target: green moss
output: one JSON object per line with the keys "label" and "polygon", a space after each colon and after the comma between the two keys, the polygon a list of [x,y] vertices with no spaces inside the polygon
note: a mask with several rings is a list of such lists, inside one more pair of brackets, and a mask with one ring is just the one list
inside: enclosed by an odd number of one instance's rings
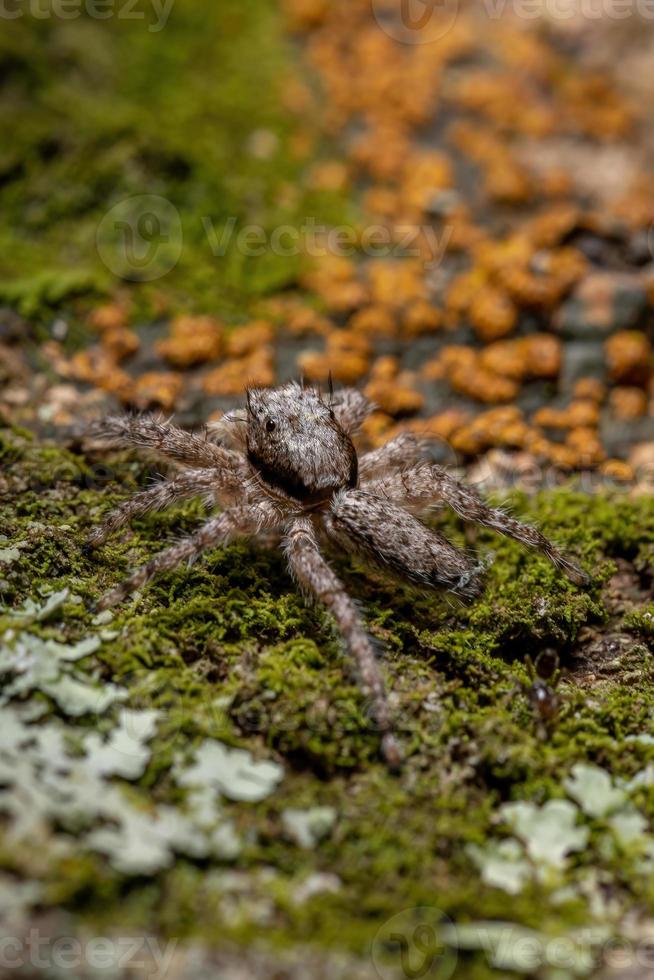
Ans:
{"label": "green moss", "polygon": [[[126,273],[138,315],[160,309],[162,294],[172,308],[242,316],[249,302],[264,293],[295,281],[299,258],[266,251],[250,258],[237,244],[238,231],[253,223],[268,233],[283,224],[301,225],[301,215],[314,215],[317,222],[342,218],[350,208],[338,194],[304,191],[301,165],[290,146],[293,118],[281,106],[294,54],[282,33],[280,10],[269,0],[223,0],[219,3],[187,0],[171,6],[170,17],[160,31],[151,4],[136,5],[143,18],[115,16],[100,20],[87,15],[83,3],[76,19],[19,17],[0,40],[0,66],[6,110],[0,124],[0,204],[4,218],[0,238],[0,297],[39,325],[55,309],[74,310],[116,290]],[[174,265],[163,278],[135,283],[120,246],[120,230],[102,224],[106,214],[121,201],[151,194],[167,201],[179,218],[183,246],[177,255],[177,231],[172,242]],[[264,132],[265,153],[251,150],[252,133]],[[101,244],[108,232],[109,262]]]}
{"label": "green moss", "polygon": [[[301,602],[279,554],[246,544],[211,551],[203,562],[164,576],[116,612],[108,628],[115,634],[94,656],[101,677],[127,687],[130,705],[163,711],[152,762],[141,784],[156,799],[175,803],[177,796],[168,774],[175,755],[208,736],[283,759],[288,774],[271,798],[257,805],[225,804],[248,843],[236,866],[242,875],[239,896],[206,866],[182,860],[153,880],[126,880],[95,858],[45,862],[49,899],[100,925],[114,922],[217,942],[251,943],[258,934],[257,915],[266,908],[266,942],[282,946],[307,942],[364,956],[380,924],[405,907],[436,906],[456,921],[499,919],[556,933],[585,922],[587,908],[577,892],[566,902],[553,901],[546,887],[531,886],[516,897],[481,883],[464,845],[484,845],[496,831],[498,805],[508,800],[544,801],[564,794],[562,782],[579,760],[600,765],[617,777],[630,778],[654,757],[654,747],[624,739],[652,731],[654,688],[650,670],[651,608],[643,582],[643,602],[619,614],[608,578],[617,561],[635,567],[654,540],[654,513],[649,500],[586,496],[564,489],[512,501],[515,513],[538,523],[595,574],[588,590],[577,590],[538,556],[488,533],[478,533],[477,548],[496,551],[484,597],[465,607],[440,594],[418,595],[337,559],[337,567],[364,610],[371,631],[386,647],[385,671],[407,760],[400,777],[389,775],[378,755],[378,739],[335,633],[323,614]],[[68,586],[88,603],[161,547],[162,539],[189,531],[203,515],[197,503],[137,521],[134,530],[91,557],[83,550],[84,532],[117,497],[114,487],[94,490],[85,485],[85,461],[5,432],[2,444],[14,461],[10,475],[17,493],[0,511],[6,544],[20,548],[21,560],[2,568],[3,589],[13,607],[43,588]],[[523,661],[546,647],[556,647],[565,673],[559,687],[563,708],[545,736],[525,696],[530,680]],[[602,866],[623,912],[652,904],[634,858],[606,855],[601,836],[580,862]],[[338,813],[335,831],[313,851],[300,851],[282,830],[284,808],[332,805]],[[76,639],[91,627],[92,613],[84,604],[68,604],[61,625],[41,627]],[[338,876],[340,890],[300,901],[294,897],[305,878],[318,870]],[[29,874],[29,857],[2,852],[2,863],[18,874]],[[146,478],[141,470],[117,456],[119,470],[132,485]],[[611,643],[614,636],[627,638],[609,657],[593,654],[593,643]],[[463,542],[463,528],[446,516],[441,526],[453,539]],[[645,787],[641,806],[654,818],[654,794]],[[239,910],[225,922],[223,903]],[[40,477],[38,489],[29,488],[35,473]]]}

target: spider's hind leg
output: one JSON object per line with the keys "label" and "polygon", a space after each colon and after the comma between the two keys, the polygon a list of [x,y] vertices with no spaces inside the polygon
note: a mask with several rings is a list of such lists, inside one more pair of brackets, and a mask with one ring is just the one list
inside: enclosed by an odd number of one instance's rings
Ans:
{"label": "spider's hind leg", "polygon": [[177,502],[199,496],[213,496],[217,481],[216,473],[209,470],[187,470],[171,480],[165,480],[152,487],[134,494],[107,515],[102,524],[93,530],[87,538],[86,547],[93,550],[105,543],[108,537],[136,517],[151,511],[161,510]]}
{"label": "spider's hind leg", "polygon": [[364,626],[356,605],[347,593],[343,585],[321,554],[313,525],[307,517],[298,517],[288,527],[284,545],[290,569],[301,588],[321,602],[332,615],[356,664],[363,693],[370,699],[376,723],[380,732],[382,753],[392,769],[397,769],[401,766],[402,756],[394,731],[393,721],[382,675],[377,659],[373,643]]}
{"label": "spider's hind leg", "polygon": [[197,532],[155,555],[151,560],[133,572],[120,584],[101,598],[97,608],[101,610],[112,607],[123,601],[130,595],[144,586],[157,574],[174,569],[185,562],[190,563],[209,549],[224,544],[238,536],[253,534],[265,527],[273,527],[279,520],[279,514],[275,507],[260,504],[231,508],[205,523]]}

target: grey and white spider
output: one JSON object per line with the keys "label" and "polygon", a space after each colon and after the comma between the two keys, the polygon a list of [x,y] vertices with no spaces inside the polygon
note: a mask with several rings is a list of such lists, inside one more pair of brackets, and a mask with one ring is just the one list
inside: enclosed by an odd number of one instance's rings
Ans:
{"label": "grey and white spider", "polygon": [[447,504],[464,520],[480,524],[539,550],[577,584],[587,583],[587,575],[538,531],[487,505],[475,490],[457,481],[443,467],[419,460],[425,445],[410,434],[401,434],[382,447],[358,457],[351,438],[373,406],[355,389],[344,389],[326,399],[317,389],[292,382],[279,388],[249,390],[246,411],[226,414],[212,434],[193,434],[152,416],[111,417],[95,426],[93,434],[113,444],[153,451],[182,467],[177,475],[133,496],[112,512],[90,536],[89,544],[95,547],[137,515],[197,496],[223,508],[192,535],[163,550],[101,599],[100,608],[112,607],[143,586],[158,573],[167,571],[235,538],[278,531],[291,573],[303,591],[323,604],[332,615],[356,664],[362,691],[370,701],[386,759],[395,768],[401,760],[378,658],[355,603],[323,556],[321,544],[330,542],[340,549],[378,564],[418,587],[445,588],[466,599],[480,594],[484,565],[413,516],[439,505]]}

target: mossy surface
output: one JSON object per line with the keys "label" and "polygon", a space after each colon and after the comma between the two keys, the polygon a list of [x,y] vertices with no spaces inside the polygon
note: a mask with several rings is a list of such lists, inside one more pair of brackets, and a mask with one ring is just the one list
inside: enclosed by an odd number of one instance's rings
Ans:
{"label": "mossy surface", "polygon": [[[335,557],[335,564],[363,609],[372,633],[385,647],[384,668],[407,760],[400,776],[392,776],[379,758],[379,743],[337,637],[320,612],[304,605],[284,567],[282,554],[246,543],[212,551],[197,565],[165,575],[115,613],[108,638],[88,662],[98,676],[128,689],[128,706],[161,710],[150,763],[135,789],[146,798],[175,805],[180,795],[170,778],[171,761],[206,737],[249,748],[256,757],[282,761],[286,774],[277,790],[260,804],[225,804],[246,844],[234,864],[238,877],[227,874],[229,864],[180,859],[152,878],[130,878],[85,849],[61,863],[54,848],[35,863],[27,851],[0,849],[2,866],[22,878],[36,877],[46,884],[45,901],[71,909],[82,922],[107,930],[116,925],[205,942],[341,950],[365,962],[380,925],[405,908],[435,907],[459,924],[495,919],[558,936],[597,920],[619,935],[629,913],[651,914],[651,895],[640,846],[609,847],[597,821],[589,823],[589,845],[567,862],[555,881],[534,880],[515,894],[483,882],[468,848],[487,848],[508,836],[499,808],[513,800],[538,805],[566,796],[565,781],[579,762],[602,768],[615,780],[632,780],[654,757],[654,745],[646,738],[654,723],[650,578],[654,540],[654,508],[650,500],[587,495],[563,489],[511,500],[513,508],[582,559],[594,582],[581,591],[562,578],[540,557],[486,532],[477,533],[475,548],[496,553],[483,598],[465,607],[446,595],[417,595]],[[24,434],[4,431],[1,452],[10,461],[0,519],[3,549],[18,549],[20,558],[3,563],[1,578],[8,614],[26,600],[66,586],[83,601],[66,602],[56,619],[34,627],[40,634],[71,642],[98,631],[91,604],[127,570],[156,552],[164,540],[190,531],[204,515],[197,502],[137,521],[134,528],[91,557],[83,549],[85,534],[124,489],[144,483],[146,471],[123,455],[109,460],[116,480],[98,488],[96,463],[37,443]],[[557,689],[563,706],[545,732],[526,695],[531,682],[524,660],[547,648],[557,649],[565,673]],[[284,828],[285,809],[331,806],[336,814],[332,830],[312,849],[301,849]],[[302,883],[315,874],[336,876],[337,886],[300,901]],[[599,879],[592,887],[610,900],[611,913],[589,912],[587,875],[594,867]],[[484,976],[492,970],[483,954],[461,954],[461,976]],[[649,827],[654,813],[652,790],[645,782],[635,797]],[[464,529],[445,514],[439,524],[454,540],[464,544]],[[71,726],[111,728],[112,710],[101,718],[85,717]]]}
{"label": "mossy surface", "polygon": [[[4,218],[0,235],[0,299],[28,317],[37,328],[45,326],[55,310],[63,309],[72,320],[69,344],[84,342],[73,313],[122,286],[129,286],[136,316],[193,310],[242,317],[254,298],[295,281],[299,258],[273,249],[254,255],[238,241],[239,231],[254,225],[266,236],[282,225],[300,226],[304,214],[320,223],[349,213],[342,194],[307,190],[301,181],[306,155],[292,148],[293,116],[287,108],[293,58],[277,5],[267,0],[188,0],[170,5],[158,16],[157,7],[137,0],[129,15],[93,18],[80,3],[77,17],[19,17],[10,21],[0,40],[0,71],[4,108],[0,125],[0,204]],[[143,194],[167,201],[154,215],[178,215],[172,248],[180,244],[178,259],[163,279],[131,272],[111,234],[104,249],[103,220],[112,208],[131,198],[136,215]],[[316,134],[306,133],[310,148]]]}

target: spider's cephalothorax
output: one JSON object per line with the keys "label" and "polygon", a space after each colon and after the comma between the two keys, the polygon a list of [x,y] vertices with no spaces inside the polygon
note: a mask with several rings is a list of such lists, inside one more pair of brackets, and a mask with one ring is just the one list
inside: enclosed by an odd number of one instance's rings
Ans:
{"label": "spider's cephalothorax", "polygon": [[291,385],[279,389],[262,389],[250,391],[247,400],[247,433],[246,438],[248,459],[266,482],[288,494],[291,498],[309,505],[327,503],[337,490],[356,487],[358,472],[357,455],[350,436],[339,424],[333,409],[315,389]]}
{"label": "spider's cephalothorax", "polygon": [[420,460],[425,445],[408,433],[400,434],[385,445],[358,458],[351,437],[373,408],[356,389],[344,389],[326,401],[317,390],[292,383],[276,389],[249,391],[246,411],[227,414],[210,434],[187,433],[171,423],[150,416],[110,418],[96,426],[94,434],[115,445],[129,445],[152,451],[182,467],[177,475],[129,498],[90,535],[89,545],[97,546],[136,515],[199,495],[222,510],[195,533],[156,555],[100,600],[102,609],[116,604],[146,584],[155,574],[172,568],[238,536],[254,536],[263,531],[279,533],[291,572],[302,590],[324,604],[333,617],[358,668],[360,683],[382,737],[382,751],[391,765],[398,766],[401,758],[377,656],[357,607],[322,554],[323,543],[360,556],[421,587],[444,588],[465,599],[479,595],[485,563],[452,545],[446,538],[422,522],[418,516],[446,503],[464,520],[483,525],[540,551],[579,585],[588,581],[586,574],[537,530],[486,504],[479,494],[437,465]]}

